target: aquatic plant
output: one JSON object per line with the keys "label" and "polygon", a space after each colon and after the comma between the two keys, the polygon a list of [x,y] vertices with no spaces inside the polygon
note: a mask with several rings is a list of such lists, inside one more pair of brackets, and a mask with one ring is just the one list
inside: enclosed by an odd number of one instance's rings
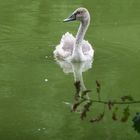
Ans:
{"label": "aquatic plant", "polygon": [[[92,92],[91,90],[87,90],[81,91],[81,86],[80,81],[76,81],[74,84],[76,92],[75,93],[75,101],[72,106],[72,112],[80,112],[80,116],[81,120],[85,119],[87,116],[87,111],[88,113],[91,107],[94,103],[99,103],[104,105],[104,107],[103,112],[100,113],[93,117],[92,116],[90,120],[88,120],[92,123],[99,122],[104,119],[105,114],[105,110],[107,105],[108,110],[111,111],[112,115],[112,120],[117,121],[119,121],[123,123],[128,121],[129,118],[131,113],[130,112],[130,105],[132,104],[136,104],[140,103],[140,101],[136,101],[131,95],[125,95],[121,97],[119,101],[115,100],[111,100],[105,101],[106,100],[101,100],[100,94],[101,90],[101,85],[99,81],[97,79],[96,82],[96,88],[98,96],[98,100],[94,100],[89,98],[88,93]],[[133,119],[133,126],[135,130],[139,133],[140,133],[140,112],[138,113],[136,113],[136,115]],[[119,116],[118,114],[119,106],[121,105],[126,105],[123,109],[121,117],[119,113]],[[80,107],[80,111],[79,109]]]}

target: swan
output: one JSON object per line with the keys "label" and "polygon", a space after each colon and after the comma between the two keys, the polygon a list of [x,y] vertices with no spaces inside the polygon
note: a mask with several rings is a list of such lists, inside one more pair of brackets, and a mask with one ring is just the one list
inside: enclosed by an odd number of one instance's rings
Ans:
{"label": "swan", "polygon": [[90,15],[87,9],[81,7],[77,9],[72,13],[72,15],[65,19],[64,22],[68,22],[76,20],[80,21],[80,24],[76,37],[75,37],[70,33],[69,32],[65,33],[62,37],[59,45],[57,45],[53,53],[54,53],[54,57],[57,59],[66,61],[75,62],[92,61],[94,53],[94,49],[93,51],[91,44],[87,41],[84,40],[84,37],[90,23]]}

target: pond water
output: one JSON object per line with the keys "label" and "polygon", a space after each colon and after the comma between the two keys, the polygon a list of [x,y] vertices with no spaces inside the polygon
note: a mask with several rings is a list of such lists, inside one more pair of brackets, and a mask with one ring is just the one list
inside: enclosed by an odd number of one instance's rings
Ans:
{"label": "pond water", "polygon": [[[16,0],[0,0],[0,139],[3,140],[93,140],[91,139],[100,140],[136,140],[140,139],[140,134],[134,130],[132,120],[137,112],[140,112],[140,104],[116,104],[112,106],[114,100],[125,103],[121,99],[123,96],[127,101],[131,102],[132,98],[136,101],[140,100],[139,92],[140,90],[140,64],[140,0],[134,0],[85,0],[72,1],[64,0],[26,0],[22,1]],[[54,59],[53,54],[55,47],[60,41],[62,35],[68,31],[75,35],[79,24],[78,22],[64,23],[61,21],[65,18],[78,7],[85,6],[89,11],[91,15],[91,23],[85,38],[92,44],[95,51],[94,61],[91,68],[80,74],[84,88],[91,90],[88,100],[96,100],[97,102],[93,102],[89,112],[87,112],[87,117],[81,120],[79,111],[71,111],[71,106],[75,101],[74,73],[69,66],[68,71],[62,66],[60,67]],[[79,71],[86,66],[72,66]],[[104,113],[104,117],[98,122],[99,116]],[[106,101],[108,104],[99,103],[98,100]],[[100,93],[97,93],[96,88],[101,88]],[[121,119],[126,116],[126,122]],[[89,122],[94,117],[94,122]],[[108,106],[112,108],[110,111]]]}

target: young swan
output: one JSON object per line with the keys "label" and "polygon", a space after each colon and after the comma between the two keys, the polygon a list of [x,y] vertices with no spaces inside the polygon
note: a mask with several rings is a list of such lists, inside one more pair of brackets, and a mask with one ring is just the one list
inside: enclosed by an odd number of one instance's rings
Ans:
{"label": "young swan", "polygon": [[76,38],[71,34],[68,32],[63,35],[59,45],[57,45],[55,50],[54,51],[54,55],[56,59],[69,61],[76,62],[88,61],[92,61],[94,53],[94,49],[93,51],[92,47],[89,42],[84,40],[84,37],[90,23],[90,15],[87,9],[85,8],[77,8],[72,14],[72,15],[65,19],[64,22],[68,22],[76,20],[80,21],[80,25],[77,33]]}

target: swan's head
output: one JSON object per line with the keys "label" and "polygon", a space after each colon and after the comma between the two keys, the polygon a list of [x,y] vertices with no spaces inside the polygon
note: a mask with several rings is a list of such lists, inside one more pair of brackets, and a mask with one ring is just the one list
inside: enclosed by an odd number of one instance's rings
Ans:
{"label": "swan's head", "polygon": [[75,10],[72,14],[72,15],[65,19],[64,22],[67,22],[77,20],[81,21],[82,22],[91,20],[90,19],[90,15],[87,9],[85,8],[79,8]]}

